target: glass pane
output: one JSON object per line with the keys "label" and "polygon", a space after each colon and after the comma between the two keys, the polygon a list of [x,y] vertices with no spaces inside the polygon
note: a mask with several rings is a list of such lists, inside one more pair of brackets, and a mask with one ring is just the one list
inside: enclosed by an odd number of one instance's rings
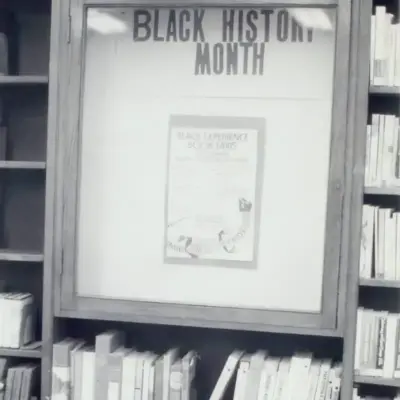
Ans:
{"label": "glass pane", "polygon": [[325,9],[285,9],[271,8],[249,9],[217,8],[131,8],[88,8],[86,19],[79,199],[77,273],[77,291],[80,296],[233,307],[320,312],[321,306],[330,145],[336,11]]}

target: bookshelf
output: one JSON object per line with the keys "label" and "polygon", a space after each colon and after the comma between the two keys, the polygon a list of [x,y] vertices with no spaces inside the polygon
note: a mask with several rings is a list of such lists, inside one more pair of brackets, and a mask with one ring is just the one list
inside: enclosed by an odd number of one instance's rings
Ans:
{"label": "bookshelf", "polygon": [[[6,32],[8,48],[8,71],[0,75],[0,126],[7,131],[1,130],[0,184],[0,277],[2,292],[31,293],[34,298],[34,306],[32,314],[34,333],[33,341],[20,347],[0,347],[0,358],[6,358],[10,366],[19,365],[35,365],[40,372],[32,394],[41,399],[45,399],[40,390],[40,381],[46,373],[40,368],[43,360],[42,326],[46,324],[46,317],[43,312],[44,211],[45,203],[47,121],[50,43],[50,22],[51,0],[40,0],[34,2],[23,0],[0,1],[0,32]],[[2,51],[0,58],[3,66],[6,58]],[[10,314],[9,323],[14,315]]]}
{"label": "bookshelf", "polygon": [[[384,150],[378,152],[378,159],[374,158],[375,143],[372,135],[379,130],[379,142],[383,143],[381,128],[375,130],[378,118],[381,124],[395,117],[400,118],[400,89],[398,83],[393,85],[397,78],[392,76],[390,65],[394,65],[393,54],[389,52],[385,64],[389,73],[381,76],[375,71],[376,61],[370,60],[369,112],[368,121],[369,126],[366,132],[365,177],[363,216],[362,241],[359,264],[360,268],[356,299],[359,309],[358,314],[354,316],[357,321],[359,331],[355,333],[355,327],[352,328],[354,347],[360,349],[354,353],[354,375],[353,380],[357,393],[352,399],[370,395],[376,397],[395,397],[400,387],[400,379],[393,377],[397,368],[397,359],[392,366],[390,359],[393,353],[389,351],[395,325],[396,317],[400,310],[398,304],[400,281],[396,274],[391,274],[387,268],[398,269],[398,259],[391,260],[391,254],[397,253],[398,243],[393,242],[390,246],[387,242],[398,236],[396,228],[390,230],[390,222],[382,227],[382,212],[377,210],[393,210],[395,216],[399,209],[400,190],[396,183],[387,184],[388,178],[383,178],[379,185],[379,180],[391,173],[394,173],[392,182],[396,181],[396,165],[381,174],[379,170],[388,158]],[[372,10],[374,22],[370,23],[371,28],[369,44],[374,57],[379,57],[380,50],[373,28],[377,29],[377,22],[384,8],[392,24],[399,24],[399,2],[390,0],[373,1]],[[361,344],[363,331],[374,318],[388,324],[386,333],[381,332],[369,339],[369,347],[381,352],[381,338],[386,337],[385,348],[382,359],[368,364],[363,357],[366,346]],[[367,215],[374,208],[373,227],[374,237],[368,236],[371,228]],[[381,258],[382,246],[386,246],[386,256],[383,263]],[[390,121],[382,131],[387,139]],[[372,253],[371,245],[375,254],[371,260],[364,255]],[[394,141],[398,134],[395,123],[393,133]],[[366,272],[364,265],[369,265],[371,269]],[[377,176],[378,184],[372,182]],[[376,166],[377,174],[372,172]],[[396,70],[399,59],[397,54]],[[393,349],[396,353],[397,343]],[[387,81],[383,84],[382,79]]]}
{"label": "bookshelf", "polygon": [[[0,161],[0,184],[0,204],[5,197],[0,218],[5,234],[0,236],[0,280],[4,280],[11,290],[30,291],[38,302],[36,338],[41,342],[17,349],[0,348],[0,356],[41,362],[41,382],[40,399],[46,400],[50,397],[53,344],[66,337],[83,338],[91,343],[97,334],[110,329],[122,329],[129,338],[129,345],[160,353],[174,346],[196,350],[200,355],[196,382],[199,400],[205,400],[213,388],[227,358],[234,349],[241,348],[250,353],[263,348],[279,356],[287,356],[299,349],[308,349],[321,358],[326,357],[343,362],[342,389],[341,400],[351,400],[353,384],[396,386],[397,381],[353,376],[355,317],[359,284],[363,287],[397,288],[397,282],[358,279],[358,249],[346,247],[347,243],[358,240],[361,218],[359,214],[362,196],[399,196],[400,189],[367,187],[363,193],[360,174],[352,175],[352,168],[346,169],[345,190],[339,183],[335,192],[339,198],[344,197],[343,212],[350,226],[343,241],[343,259],[349,259],[334,279],[329,274],[326,282],[333,281],[334,300],[324,297],[324,305],[335,303],[333,314],[318,325],[313,318],[304,318],[295,313],[290,316],[294,326],[288,326],[288,319],[281,319],[272,312],[271,320],[248,323],[227,324],[216,319],[211,327],[183,313],[173,320],[164,315],[161,308],[152,309],[155,315],[148,317],[146,305],[128,314],[126,302],[118,303],[117,312],[109,304],[96,311],[90,298],[81,303],[81,308],[61,308],[61,303],[67,295],[59,281],[71,272],[59,267],[61,257],[53,249],[62,246],[59,231],[53,219],[53,207],[60,208],[59,197],[69,194],[57,180],[56,167],[60,167],[62,158],[57,153],[57,138],[54,133],[62,126],[74,125],[74,103],[64,103],[66,78],[58,73],[69,66],[65,59],[57,57],[61,47],[72,46],[68,24],[63,18],[68,15],[69,0],[12,0],[12,11],[19,17],[20,29],[18,52],[20,61],[19,73],[9,76],[0,76],[0,99],[6,104],[9,135],[8,153],[5,160]],[[349,48],[343,48],[342,56],[350,52],[351,71],[358,71],[349,79],[342,79],[335,89],[342,100],[342,115],[347,113],[343,105],[348,102],[344,94],[349,93],[349,116],[346,129],[342,125],[343,119],[335,117],[334,124],[338,130],[364,132],[368,87],[365,83],[366,31],[370,13],[369,0],[353,0],[352,19],[351,53]],[[346,144],[350,150],[341,163],[359,168],[361,157],[359,153],[361,135],[349,135]],[[381,87],[370,87],[370,94],[375,97],[398,98],[398,91]],[[308,3],[332,6],[336,1],[322,0]],[[308,5],[307,1],[287,1],[287,5]],[[67,109],[70,114],[65,118],[59,115],[59,107]],[[350,12],[349,6],[340,0],[344,15]],[[345,73],[346,59],[336,73]],[[71,88],[81,87],[72,78]],[[230,391],[224,400],[231,400],[233,396]],[[345,31],[341,37],[350,36],[350,31]],[[80,52],[74,46],[74,56]]]}

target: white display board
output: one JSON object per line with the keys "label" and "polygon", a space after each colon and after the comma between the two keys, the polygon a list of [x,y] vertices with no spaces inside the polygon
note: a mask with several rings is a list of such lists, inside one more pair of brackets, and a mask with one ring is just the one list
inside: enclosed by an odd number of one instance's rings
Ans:
{"label": "white display board", "polygon": [[238,9],[220,8],[187,9],[89,8],[87,17],[82,102],[76,290],[79,296],[216,306],[309,312],[321,311],[328,179],[330,156],[332,97],[335,44],[335,15],[333,10]]}

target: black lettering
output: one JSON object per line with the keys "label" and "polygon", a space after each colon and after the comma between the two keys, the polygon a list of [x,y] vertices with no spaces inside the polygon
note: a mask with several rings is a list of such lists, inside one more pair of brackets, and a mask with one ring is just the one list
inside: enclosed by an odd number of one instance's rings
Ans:
{"label": "black lettering", "polygon": [[265,45],[265,43],[253,43],[253,72],[252,70],[253,75],[263,75],[264,71]]}
{"label": "black lettering", "polygon": [[238,41],[239,43],[243,42],[243,12],[241,9],[238,14]]}
{"label": "black lettering", "polygon": [[222,29],[223,33],[222,40],[223,42],[227,42],[227,41],[231,42],[235,39],[233,38],[234,20],[234,10],[223,10],[223,14]]}
{"label": "black lettering", "polygon": [[291,20],[292,24],[291,34],[291,41],[294,42],[303,42],[303,29],[301,25],[293,18]]}
{"label": "black lettering", "polygon": [[262,10],[261,13],[264,17],[264,42],[269,42],[270,37],[271,19],[270,21],[271,16],[274,12],[274,10]]}
{"label": "black lettering", "polygon": [[289,16],[288,12],[284,10],[280,10],[278,13],[277,20],[277,37],[280,42],[284,42],[287,41],[289,33]]}
{"label": "black lettering", "polygon": [[248,28],[246,31],[246,41],[251,42],[255,41],[257,38],[257,28],[254,21],[258,20],[258,15],[256,11],[254,10],[250,10],[252,11],[247,12],[246,19],[246,23],[247,21]]}
{"label": "black lettering", "polygon": [[185,30],[185,22],[189,22],[190,20],[190,14],[188,10],[184,10],[180,12],[179,19],[179,37],[180,41],[185,42],[189,40],[190,38],[190,31],[187,27]]}
{"label": "black lettering", "polygon": [[238,73],[238,43],[228,43],[226,44],[227,48],[227,62],[226,60],[227,75],[237,75]]}
{"label": "black lettering", "polygon": [[[150,24],[151,18],[151,13],[145,10],[136,10],[134,11],[133,20],[134,18],[133,25],[134,25],[133,30],[133,40],[136,41],[145,41],[149,39],[151,34]],[[139,32],[140,29],[143,29],[144,31],[143,35],[140,35]],[[144,18],[143,22],[140,18]]]}
{"label": "black lettering", "polygon": [[154,13],[154,28],[153,37],[154,41],[162,41],[166,40],[163,38],[165,37],[159,36],[159,10],[155,10]]}
{"label": "black lettering", "polygon": [[218,43],[213,46],[213,72],[217,75],[219,75],[223,73],[224,69],[224,47],[222,43]]}
{"label": "black lettering", "polygon": [[209,44],[207,43],[203,44],[201,43],[197,43],[196,49],[195,68],[195,75],[206,75],[204,74],[210,75],[211,73],[210,58],[210,53]]}
{"label": "black lettering", "polygon": [[308,42],[312,42],[313,40],[313,29],[308,29],[307,32],[307,36]]}
{"label": "black lettering", "polygon": [[242,43],[240,44],[243,50],[243,74],[247,75],[248,73],[249,55],[249,50],[252,45],[253,47],[253,44],[249,43]]}
{"label": "black lettering", "polygon": [[175,10],[170,10],[167,25],[166,40],[168,41],[172,41],[177,42],[177,32],[176,19],[176,15]]}
{"label": "black lettering", "polygon": [[[204,42],[205,41],[205,37],[202,24],[205,13],[205,10],[195,10],[194,13],[194,23],[193,30],[194,28],[193,38],[195,42],[200,41]],[[197,38],[201,37],[200,38],[200,39]]]}

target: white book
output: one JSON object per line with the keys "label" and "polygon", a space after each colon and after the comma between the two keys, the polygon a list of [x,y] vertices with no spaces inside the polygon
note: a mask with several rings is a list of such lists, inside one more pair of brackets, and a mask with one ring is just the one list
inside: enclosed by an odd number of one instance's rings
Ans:
{"label": "white book", "polygon": [[367,124],[366,141],[365,164],[365,168],[364,185],[368,186],[372,185],[371,174],[370,162],[371,146],[371,136],[372,126]]}
{"label": "white book", "polygon": [[377,178],[377,182],[378,186],[382,186],[384,181],[383,173],[384,171],[384,157],[385,151],[384,153],[385,143],[385,115],[379,115],[379,123],[378,130],[379,128],[378,147],[378,161]]}
{"label": "white book", "polygon": [[[152,367],[154,367],[154,364],[158,356],[152,353],[147,353],[144,359],[143,366],[143,378],[142,395],[142,399],[140,400],[152,400],[150,397],[150,392],[152,387],[154,387],[154,370],[152,375]],[[152,377],[153,378],[153,382],[151,382]]]}
{"label": "white book", "polygon": [[[81,396],[81,400],[95,400],[94,392],[95,378],[95,353],[94,349],[86,349],[83,351],[82,368],[82,373]],[[114,400],[113,398],[109,400]]]}
{"label": "white book", "polygon": [[339,364],[332,367],[329,374],[329,378],[328,382],[327,391],[326,395],[325,400],[338,400],[340,392],[340,387],[342,371],[342,366]]}
{"label": "white book", "polygon": [[290,366],[289,378],[286,386],[285,384],[286,393],[285,400],[306,400],[305,397],[307,393],[307,387],[303,382],[307,382],[312,360],[312,355],[308,353],[297,353],[292,356]]}
{"label": "white book", "polygon": [[354,370],[358,372],[359,372],[361,365],[361,351],[362,347],[363,325],[363,318],[364,312],[363,308],[359,307],[357,311],[357,315],[356,336],[355,354],[354,363]]}
{"label": "white book", "polygon": [[384,270],[384,278],[390,280],[395,279],[396,272],[395,259],[395,249],[396,227],[396,223],[395,219],[393,215],[393,210],[385,209],[385,241],[384,246],[385,252],[384,257],[385,261]]}
{"label": "white book", "polygon": [[323,360],[321,363],[320,373],[319,374],[316,392],[315,395],[314,400],[325,400],[326,393],[328,385],[330,369],[331,367],[331,361],[329,360]]}
{"label": "white book", "polygon": [[394,160],[393,162],[395,156],[394,151],[394,136],[395,120],[395,116],[391,115],[384,115],[384,129],[383,133],[384,141],[382,163],[382,178],[384,186],[391,186],[394,180],[395,175],[395,171],[393,170]]}
{"label": "white book", "polygon": [[245,394],[247,378],[247,374],[249,370],[250,364],[250,358],[248,355],[244,355],[240,363],[238,371],[237,376],[234,393],[234,399],[232,400],[246,400],[245,398]]}
{"label": "white book", "polygon": [[229,356],[226,361],[223,369],[220,375],[211,395],[209,400],[222,400],[224,395],[231,380],[236,370],[240,360],[242,357],[244,352],[240,350],[234,350]]}
{"label": "white book", "polygon": [[385,269],[385,242],[386,238],[385,233],[385,219],[386,209],[378,209],[378,246],[377,244],[379,262],[378,267],[376,273],[376,277],[380,279],[385,279],[384,273]]}
{"label": "white book", "polygon": [[307,387],[307,395],[306,399],[309,400],[314,400],[316,393],[321,366],[321,361],[319,360],[313,360],[310,368]]}
{"label": "white book", "polygon": [[277,378],[272,399],[273,400],[284,400],[283,396],[284,388],[288,381],[288,378],[291,360],[288,358],[282,358],[279,364]]}
{"label": "white book", "polygon": [[279,364],[280,362],[280,358],[274,357],[268,357],[265,361],[263,370],[261,376],[258,395],[258,400],[270,400],[272,399],[277,378]]}
{"label": "white book", "polygon": [[169,350],[163,355],[163,386],[162,384],[163,389],[162,400],[169,400],[170,377],[171,367],[173,363],[177,360],[179,353],[178,355],[178,350],[177,348],[173,348]]}
{"label": "white book", "polygon": [[371,133],[370,150],[370,169],[371,185],[375,186],[379,186],[378,183],[378,164],[379,142],[379,114],[373,114],[372,117]]}
{"label": "white book", "polygon": [[135,390],[135,385],[136,363],[136,352],[132,352],[124,357],[122,371],[121,397],[121,400],[132,400],[134,396]]}
{"label": "white book", "polygon": [[389,63],[388,68],[389,66],[388,77],[388,85],[391,86],[395,86],[395,80],[396,48],[396,38],[397,34],[395,25],[390,24],[389,29],[390,44],[389,53]]}
{"label": "white book", "polygon": [[376,17],[375,22],[375,37],[374,70],[374,74],[373,85],[385,85],[385,70],[384,66],[387,59],[386,29],[386,7],[382,6],[375,7],[375,13]]}
{"label": "white book", "polygon": [[397,342],[397,332],[399,321],[399,316],[395,314],[389,314],[387,317],[386,334],[386,338],[384,358],[383,377],[388,378],[392,378],[394,374],[395,366],[396,362]]}
{"label": "white book", "polygon": [[395,58],[396,56],[395,65],[395,86],[400,87],[400,24],[398,23],[394,25],[394,26],[396,38],[396,43]]}
{"label": "white book", "polygon": [[250,356],[250,365],[249,370],[247,374],[246,388],[245,393],[245,399],[256,399],[258,394],[260,380],[265,360],[267,354],[266,351],[260,350]]}

